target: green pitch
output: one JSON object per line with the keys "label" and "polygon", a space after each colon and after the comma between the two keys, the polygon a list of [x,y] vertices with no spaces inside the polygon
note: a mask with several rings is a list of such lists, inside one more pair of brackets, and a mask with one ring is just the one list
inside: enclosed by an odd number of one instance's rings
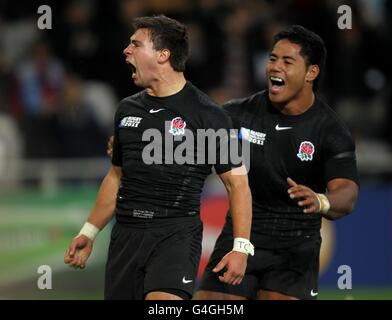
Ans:
{"label": "green pitch", "polygon": [[[0,299],[103,299],[104,264],[106,257],[110,227],[105,228],[98,237],[94,245],[94,250],[85,270],[75,270],[68,267],[63,263],[63,255],[70,241],[77,233],[88,215],[95,199],[98,187],[90,188],[75,188],[48,195],[42,194],[35,190],[5,194],[0,195]],[[358,288],[342,291],[335,288],[326,288],[320,287],[319,294],[319,300],[364,300],[373,299],[392,300],[392,287]],[[39,265],[49,265],[52,270],[52,290],[42,290],[37,287],[37,281],[40,276],[37,272]]]}

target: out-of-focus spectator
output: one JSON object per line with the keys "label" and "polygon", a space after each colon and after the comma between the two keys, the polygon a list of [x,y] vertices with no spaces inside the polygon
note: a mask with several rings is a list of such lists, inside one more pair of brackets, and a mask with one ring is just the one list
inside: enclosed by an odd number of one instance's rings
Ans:
{"label": "out-of-focus spectator", "polygon": [[[15,176],[17,173],[17,168],[11,165],[22,156],[22,142],[18,128],[15,119],[9,115],[9,109],[11,86],[11,78],[9,65],[7,65],[3,54],[4,52],[1,47],[1,41],[0,43],[0,177]],[[7,188],[11,188],[10,182],[7,183]]]}
{"label": "out-of-focus spectator", "polygon": [[[20,173],[17,166],[15,166],[16,161],[20,159],[22,155],[23,145],[19,130],[15,121],[12,117],[4,113],[0,112],[0,182],[4,178],[11,177],[15,178]],[[12,183],[16,184],[17,179],[12,179],[6,183],[8,191],[11,187],[15,187]]]}
{"label": "out-of-focus spectator", "polygon": [[33,45],[31,52],[31,57],[21,63],[17,71],[17,78],[21,102],[22,114],[33,115],[47,113],[51,113],[56,107],[59,93],[63,84],[64,70],[61,62],[52,56],[51,51],[47,43],[43,41],[39,41]]}
{"label": "out-of-focus spectator", "polygon": [[19,63],[24,59],[26,54],[33,43],[37,41],[39,34],[38,30],[36,27],[36,21],[32,18],[18,19],[14,21],[7,21],[2,17],[0,11],[0,47],[3,61],[10,68],[16,68]]}
{"label": "out-of-focus spectator", "polygon": [[248,12],[245,8],[238,6],[233,12],[228,15],[225,22],[226,38],[226,46],[225,50],[226,56],[225,64],[224,81],[225,86],[227,86],[234,98],[246,96],[249,94],[250,82],[250,75],[248,61],[249,63],[246,38],[251,22],[252,22]]}
{"label": "out-of-focus spectator", "polygon": [[11,78],[10,71],[8,67],[5,62],[5,59],[3,58],[2,49],[0,45],[0,113],[3,112],[9,112],[9,105],[11,86]]}
{"label": "out-of-focus spectator", "polygon": [[[21,128],[26,143],[26,156],[33,157],[62,155],[57,126],[52,118],[58,105],[57,96],[61,87],[62,69],[51,65],[49,74],[38,72],[37,61],[31,58],[30,45],[35,42],[38,36],[48,36],[56,56],[61,60],[56,62],[77,73],[82,80],[84,101],[93,106],[93,113],[99,126],[106,134],[113,107],[104,106],[141,90],[132,83],[130,67],[124,63],[123,49],[129,44],[132,22],[135,17],[163,13],[186,23],[189,29],[191,52],[187,67],[187,78],[212,96],[218,102],[222,103],[229,99],[262,89],[266,86],[264,66],[268,59],[272,35],[288,24],[301,24],[319,33],[325,40],[328,50],[328,56],[325,77],[320,90],[331,103],[332,107],[345,118],[358,139],[377,139],[392,144],[392,130],[389,124],[392,118],[390,89],[391,85],[392,69],[387,52],[392,43],[390,32],[392,24],[392,2],[384,0],[371,1],[337,0],[333,1],[317,0],[286,0],[275,2],[268,0],[128,0],[72,0],[68,3],[49,0],[44,3],[51,6],[53,17],[53,29],[44,31],[37,28],[37,5],[34,1],[23,4],[10,0],[2,0],[0,6],[0,111],[7,112],[11,109]],[[337,11],[340,5],[348,5],[352,10],[352,30],[339,29],[336,22],[340,16]],[[114,99],[105,84],[112,87],[116,95]]]}
{"label": "out-of-focus spectator", "polygon": [[97,156],[105,156],[107,135],[105,135],[104,130],[101,126],[95,110],[95,106],[87,102],[83,99],[84,95],[84,86],[82,81],[74,75],[71,74],[66,77],[57,115],[57,123],[59,134],[59,143],[62,148],[62,157],[68,158],[72,157],[77,158]]}
{"label": "out-of-focus spectator", "polygon": [[94,5],[96,1],[84,0],[73,0],[68,2],[64,11],[62,18],[56,25],[56,32],[50,33],[51,37],[51,42],[54,48],[56,55],[67,62],[67,67],[77,71],[79,75],[86,79],[92,79],[102,77],[100,65],[104,63],[101,51],[104,45],[100,34],[100,30],[95,19],[95,15],[96,9]]}
{"label": "out-of-focus spectator", "polygon": [[205,0],[201,1],[197,1],[193,10],[184,17],[189,30],[190,46],[190,56],[187,63],[186,74],[188,79],[192,81],[200,88],[206,91],[221,86],[223,79],[223,74],[225,66],[225,58],[224,31],[222,23],[225,17],[227,8],[223,6],[219,0],[212,0],[210,1]]}
{"label": "out-of-focus spectator", "polygon": [[87,104],[92,106],[91,110],[97,122],[104,133],[108,136],[112,134],[113,128],[113,120],[115,112],[117,107],[118,101],[112,88],[112,87],[102,82],[92,81],[88,81],[83,84],[82,100]]}
{"label": "out-of-focus spectator", "polygon": [[12,110],[19,120],[19,126],[22,132],[25,144],[25,156],[31,158],[58,157],[60,149],[56,138],[57,130],[54,119],[59,100],[59,95],[63,86],[64,74],[63,67],[59,60],[53,57],[47,43],[43,41],[36,42],[31,51],[31,56],[21,63],[16,73],[16,87],[14,91]]}

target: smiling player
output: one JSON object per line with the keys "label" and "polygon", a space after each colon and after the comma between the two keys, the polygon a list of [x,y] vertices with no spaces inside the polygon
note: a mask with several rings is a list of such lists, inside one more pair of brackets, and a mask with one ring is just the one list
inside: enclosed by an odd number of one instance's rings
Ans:
{"label": "smiling player", "polygon": [[249,257],[247,271],[240,286],[232,286],[219,282],[214,267],[230,246],[232,241],[232,219],[229,213],[223,230],[217,241],[197,294],[197,299],[316,299],[318,292],[319,254],[321,242],[320,231],[322,217],[333,220],[343,217],[353,210],[358,194],[358,179],[354,143],[349,131],[336,114],[315,92],[325,63],[326,51],[323,41],[319,36],[301,26],[293,26],[287,30],[279,33],[275,36],[266,73],[269,81],[267,90],[255,94],[249,97],[228,102],[225,107],[232,117],[235,126],[240,132],[240,138],[251,143],[249,180],[253,201],[253,214],[251,239],[255,246],[255,256]]}

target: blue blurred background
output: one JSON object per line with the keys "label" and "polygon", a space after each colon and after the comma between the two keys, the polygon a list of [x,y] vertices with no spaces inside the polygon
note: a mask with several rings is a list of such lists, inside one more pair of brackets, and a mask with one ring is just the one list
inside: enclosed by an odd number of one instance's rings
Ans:
{"label": "blue blurred background", "polygon": [[[156,13],[162,13],[186,23],[190,33],[191,53],[186,72],[187,78],[221,104],[232,98],[244,96],[267,87],[264,71],[273,34],[290,24],[301,24],[317,32],[324,38],[328,51],[327,68],[321,92],[349,126],[356,140],[358,162],[361,178],[361,193],[356,209],[350,216],[336,222],[323,222],[323,242],[321,258],[320,299],[392,299],[392,158],[391,65],[388,51],[392,44],[391,30],[392,2],[384,0],[333,1],[319,0],[290,0],[280,1],[246,0],[128,0],[16,1],[0,0],[0,299],[102,299],[103,275],[108,243],[109,226],[100,234],[87,269],[79,272],[68,268],[62,262],[64,252],[70,240],[79,230],[93,204],[99,183],[111,163],[106,155],[106,141],[112,133],[113,116],[119,100],[140,90],[133,85],[129,68],[124,62],[122,51],[127,45],[132,32],[130,26],[134,17]],[[222,224],[227,204],[224,188],[214,176],[210,176],[203,192],[202,214],[205,225],[201,274]],[[44,4],[52,8],[52,30],[41,30],[37,27],[38,7]],[[37,286],[39,265],[49,265],[52,270],[52,290],[40,290]],[[340,30],[337,25],[339,6],[345,4],[352,8],[352,29]],[[338,267],[348,265],[352,272],[352,290],[340,290],[337,285],[339,277]]]}

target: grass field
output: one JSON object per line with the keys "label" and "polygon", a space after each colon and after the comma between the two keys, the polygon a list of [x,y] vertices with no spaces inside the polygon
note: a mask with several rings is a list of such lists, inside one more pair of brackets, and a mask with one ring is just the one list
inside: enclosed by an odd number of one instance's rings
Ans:
{"label": "grass field", "polygon": [[[86,270],[78,271],[69,268],[63,264],[63,255],[72,237],[78,232],[80,227],[87,216],[96,196],[97,187],[79,189],[74,188],[49,195],[42,194],[35,190],[23,192],[4,194],[0,196],[0,299],[103,299],[104,266],[108,244],[109,228],[100,234],[94,245],[94,251]],[[392,300],[392,287],[376,287],[358,288],[342,291],[335,288],[324,288],[320,287],[319,292],[319,300],[338,300],[351,299],[360,300],[369,299]],[[37,281],[40,276],[37,272],[38,267],[44,264],[51,266],[53,272],[52,276],[53,290],[40,290],[37,286]]]}
{"label": "grass field", "polygon": [[320,288],[318,300],[392,300],[392,287],[370,287],[368,288],[354,288],[351,290],[342,290],[327,288]]}

